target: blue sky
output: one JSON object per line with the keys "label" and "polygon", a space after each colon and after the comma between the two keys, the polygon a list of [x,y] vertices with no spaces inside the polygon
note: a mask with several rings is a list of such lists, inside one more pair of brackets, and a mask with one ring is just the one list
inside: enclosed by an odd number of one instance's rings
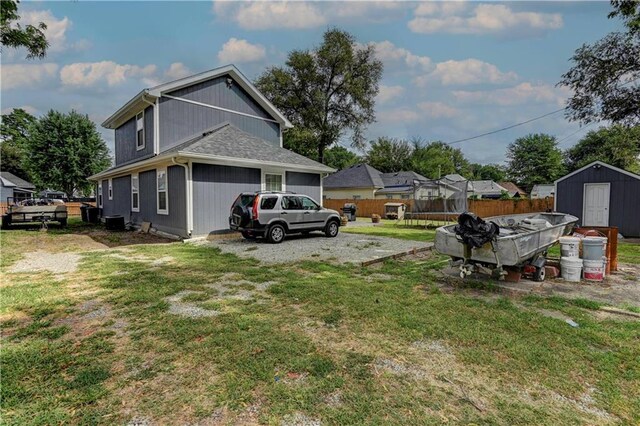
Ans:
{"label": "blue sky", "polygon": [[[125,2],[24,2],[19,9],[24,23],[46,21],[51,48],[45,60],[25,61],[23,51],[2,52],[2,114],[20,106],[39,116],[50,109],[67,111],[73,108],[88,115],[98,124],[143,88],[233,62],[252,80],[268,66],[283,64],[288,51],[316,46],[327,27],[335,26],[353,33],[361,44],[373,43],[385,69],[376,105],[377,121],[368,128],[368,139],[383,136],[451,141],[508,126],[561,108],[570,92],[555,86],[575,49],[621,27],[618,21],[608,19],[609,2],[229,2],[159,2],[155,1]],[[546,132],[563,139],[562,147],[572,146],[587,130],[565,120],[562,112],[518,128],[456,145],[475,163],[503,162],[506,146],[516,138],[532,132]],[[113,144],[113,131],[101,130],[110,148]]]}

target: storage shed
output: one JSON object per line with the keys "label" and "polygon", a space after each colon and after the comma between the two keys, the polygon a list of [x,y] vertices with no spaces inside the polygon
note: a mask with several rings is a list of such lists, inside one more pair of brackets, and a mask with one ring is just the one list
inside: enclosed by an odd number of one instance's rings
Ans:
{"label": "storage shed", "polygon": [[640,210],[640,175],[623,170],[600,161],[596,161],[555,181],[555,211],[572,214],[580,219],[579,223],[583,226],[616,226],[621,234],[626,237],[640,237],[640,221],[638,217]]}

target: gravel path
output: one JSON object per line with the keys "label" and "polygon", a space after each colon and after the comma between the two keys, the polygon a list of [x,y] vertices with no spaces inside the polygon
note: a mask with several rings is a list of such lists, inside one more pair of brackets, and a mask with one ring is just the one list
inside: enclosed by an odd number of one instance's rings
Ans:
{"label": "gravel path", "polygon": [[332,260],[342,263],[360,263],[371,260],[418,248],[431,247],[432,243],[427,243],[374,236],[341,233],[335,238],[327,238],[320,233],[312,233],[307,236],[291,236],[279,245],[270,244],[263,240],[252,241],[241,239],[243,238],[207,241],[199,243],[219,248],[226,253],[232,253],[244,258],[254,258],[264,263],[279,264],[307,260]]}

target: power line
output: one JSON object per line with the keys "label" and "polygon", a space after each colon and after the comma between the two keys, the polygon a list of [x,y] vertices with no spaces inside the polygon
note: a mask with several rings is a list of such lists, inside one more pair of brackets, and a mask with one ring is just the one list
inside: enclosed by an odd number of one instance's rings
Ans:
{"label": "power line", "polygon": [[537,117],[502,128],[481,134],[449,142],[445,142],[445,144],[450,145],[459,143],[480,138],[489,135],[497,133],[511,129],[522,125],[527,124],[540,119],[556,114],[567,109],[564,106],[563,108],[547,113]]}
{"label": "power line", "polygon": [[564,141],[570,138],[576,134],[587,129],[595,124],[597,122],[593,122],[583,127],[581,127],[575,131],[565,137],[564,137],[556,142],[559,144]]}

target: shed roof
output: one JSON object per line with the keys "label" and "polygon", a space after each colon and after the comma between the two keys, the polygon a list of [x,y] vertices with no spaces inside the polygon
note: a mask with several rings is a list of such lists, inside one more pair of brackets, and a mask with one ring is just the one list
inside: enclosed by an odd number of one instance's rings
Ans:
{"label": "shed roof", "polygon": [[361,163],[339,171],[327,177],[323,181],[323,186],[326,189],[341,188],[382,188],[385,186],[381,177],[381,172],[367,164]]}
{"label": "shed roof", "polygon": [[597,166],[605,167],[620,173],[627,175],[636,179],[640,180],[640,175],[624,170],[601,161],[595,161],[591,163],[562,177],[553,182],[557,184],[557,183],[577,174],[587,169],[592,167]]}
{"label": "shed roof", "polygon": [[11,173],[6,171],[0,171],[0,177],[3,186],[8,187],[16,187],[24,189],[35,189],[35,185],[23,179],[18,177]]}

